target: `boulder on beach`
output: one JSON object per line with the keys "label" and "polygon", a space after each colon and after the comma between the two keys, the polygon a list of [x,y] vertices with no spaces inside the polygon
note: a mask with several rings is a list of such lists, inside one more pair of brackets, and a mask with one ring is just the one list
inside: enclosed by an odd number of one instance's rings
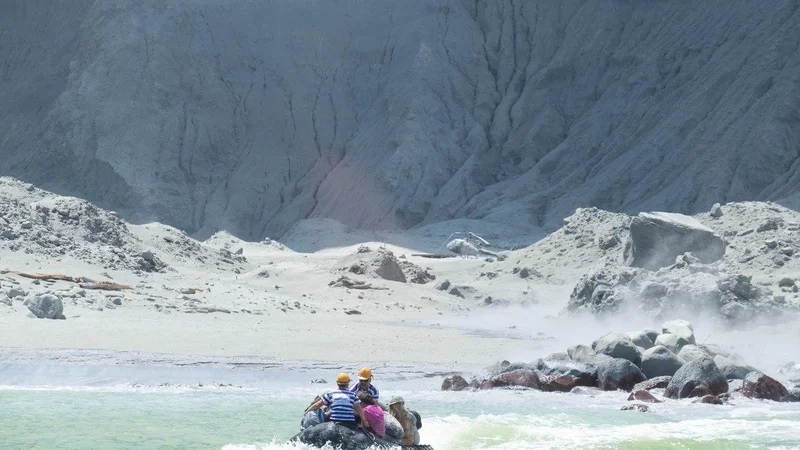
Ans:
{"label": "boulder on beach", "polygon": [[667,348],[674,353],[678,354],[685,345],[689,345],[689,341],[679,336],[672,334],[660,334],[653,343],[657,346],[661,345]]}
{"label": "boulder on beach", "polygon": [[460,375],[453,375],[444,379],[441,388],[442,391],[463,391],[469,387],[469,383]]}
{"label": "boulder on beach", "polygon": [[744,380],[749,373],[757,371],[751,366],[745,364],[741,364],[734,360],[734,359],[719,355],[718,355],[713,358],[715,363],[718,367],[723,375],[729,380],[735,379],[740,380]]}
{"label": "boulder on beach", "polygon": [[613,358],[603,355],[599,355],[590,363],[596,365],[598,372],[598,377],[597,386],[603,390],[622,390],[629,391],[637,384],[647,379],[638,367],[628,360],[619,358]]}
{"label": "boulder on beach", "polygon": [[727,380],[719,370],[715,363],[710,359],[706,358],[684,364],[674,375],[667,388],[664,395],[669,398],[678,398],[697,397],[707,395],[719,395],[728,391],[728,384]]}
{"label": "boulder on beach", "polygon": [[657,345],[645,351],[643,355],[640,367],[642,371],[647,378],[652,378],[664,376],[672,376],[683,366],[684,361],[667,348],[662,345]]}
{"label": "boulder on beach", "polygon": [[595,351],[589,346],[580,344],[571,347],[567,349],[567,353],[569,357],[573,360],[578,361],[595,356]]}
{"label": "boulder on beach", "polygon": [[744,378],[744,382],[740,392],[747,397],[758,399],[771,400],[778,402],[788,401],[789,393],[785,386],[776,380],[760,372],[752,372]]}
{"label": "boulder on beach", "polygon": [[690,344],[682,347],[678,353],[677,356],[686,362],[690,362],[698,359],[707,358],[714,358],[710,354],[700,347],[696,345]]}
{"label": "boulder on beach", "polygon": [[717,405],[723,405],[723,401],[718,397],[713,395],[706,395],[693,401],[693,403],[699,403]]}
{"label": "boulder on beach", "polygon": [[671,376],[658,376],[660,377],[655,377],[636,384],[631,391],[647,390],[658,389],[665,389],[668,385],[672,378]]}
{"label": "boulder on beach", "polygon": [[621,358],[629,361],[638,366],[641,362],[642,357],[639,350],[628,335],[620,333],[608,333],[594,342],[592,346],[596,353],[606,355],[615,358]]}
{"label": "boulder on beach", "polygon": [[649,334],[647,330],[640,330],[642,331],[631,332],[625,333],[632,341],[635,345],[645,350],[646,350],[654,346],[653,340],[657,337],[658,333],[655,333],[655,336],[651,339]]}
{"label": "boulder on beach", "polygon": [[694,344],[696,343],[693,326],[688,321],[682,320],[675,320],[664,323],[662,326],[662,334],[670,334],[675,335],[684,339],[690,344]]}
{"label": "boulder on beach", "polygon": [[630,234],[624,253],[626,264],[633,267],[639,267],[654,271],[672,265],[678,256],[689,252],[704,263],[713,263],[724,256],[726,245],[724,240],[712,230],[703,225],[697,220],[685,215],[659,212],[653,213],[641,213],[632,219],[630,226]]}
{"label": "boulder on beach", "polygon": [[539,374],[534,370],[519,369],[499,374],[483,381],[480,385],[480,389],[508,388],[513,387],[535,389],[540,389],[541,384]]}
{"label": "boulder on beach", "polygon": [[64,308],[61,298],[57,295],[50,292],[36,294],[27,301],[27,307],[37,318],[52,319],[65,319],[63,312]]}
{"label": "boulder on beach", "polygon": [[535,369],[548,378],[545,384],[551,385],[554,390],[559,390],[566,389],[566,386],[570,386],[569,391],[572,387],[579,386],[595,386],[597,382],[597,368],[593,365],[569,359],[557,359],[550,357],[538,359],[534,364]]}

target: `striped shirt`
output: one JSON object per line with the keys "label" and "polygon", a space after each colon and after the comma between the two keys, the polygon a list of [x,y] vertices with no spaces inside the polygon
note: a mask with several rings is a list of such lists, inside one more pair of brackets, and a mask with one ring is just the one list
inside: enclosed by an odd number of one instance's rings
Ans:
{"label": "striped shirt", "polygon": [[361,402],[356,397],[354,393],[345,389],[340,389],[324,394],[322,397],[323,403],[329,406],[331,411],[331,415],[330,420],[334,422],[355,422],[354,405]]}
{"label": "striped shirt", "polygon": [[[379,392],[377,388],[372,384],[370,384],[368,390],[369,393],[372,398],[375,402],[379,402]],[[350,391],[356,394],[361,390],[360,387],[360,383],[356,383],[355,385],[350,388]]]}

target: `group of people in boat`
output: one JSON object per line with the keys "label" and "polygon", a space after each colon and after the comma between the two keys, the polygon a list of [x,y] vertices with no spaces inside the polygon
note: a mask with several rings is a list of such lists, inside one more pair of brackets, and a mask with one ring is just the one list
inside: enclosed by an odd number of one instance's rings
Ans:
{"label": "group of people in boat", "polygon": [[329,421],[353,428],[357,427],[373,433],[383,439],[386,435],[385,410],[402,425],[403,433],[402,442],[406,445],[417,445],[420,441],[418,430],[418,417],[412,412],[406,409],[404,399],[399,396],[392,397],[386,406],[380,402],[380,391],[372,382],[374,378],[370,367],[364,367],[358,373],[358,382],[350,386],[351,380],[349,373],[344,372],[339,374],[336,381],[337,389],[321,395],[306,409],[305,413],[316,412],[320,421]]}

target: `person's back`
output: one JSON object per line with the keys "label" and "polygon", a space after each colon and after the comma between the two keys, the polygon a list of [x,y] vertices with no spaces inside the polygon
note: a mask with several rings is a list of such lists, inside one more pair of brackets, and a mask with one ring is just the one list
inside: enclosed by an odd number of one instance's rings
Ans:
{"label": "person's back", "polygon": [[404,436],[402,440],[405,445],[419,445],[420,439],[416,424],[416,418],[413,413],[405,409],[404,401],[402,397],[396,396],[389,401],[389,410],[391,415],[396,418],[403,428]]}
{"label": "person's back", "polygon": [[324,403],[330,407],[330,420],[335,422],[348,423],[356,423],[354,405],[359,402],[355,395],[346,388],[341,387],[337,390],[326,394],[322,397]]}
{"label": "person's back", "polygon": [[357,397],[361,402],[365,417],[370,430],[382,438],[386,436],[384,413],[380,406],[376,404],[368,392],[359,391]]}

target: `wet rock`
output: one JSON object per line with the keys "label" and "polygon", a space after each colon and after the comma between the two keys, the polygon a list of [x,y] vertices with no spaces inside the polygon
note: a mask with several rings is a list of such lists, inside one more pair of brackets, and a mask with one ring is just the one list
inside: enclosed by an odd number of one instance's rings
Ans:
{"label": "wet rock", "polygon": [[67,318],[63,314],[64,309],[62,301],[60,297],[53,293],[48,292],[37,294],[32,298],[27,301],[27,306],[31,313],[38,318],[49,319],[59,319],[63,320]]}
{"label": "wet rock", "polygon": [[683,366],[684,361],[667,348],[662,345],[657,345],[645,351],[643,355],[640,367],[645,376],[648,378],[667,376],[672,376]]}
{"label": "wet rock", "polygon": [[634,391],[628,396],[628,401],[633,401],[637,400],[650,403],[664,403],[660,400],[659,400],[649,392],[646,390],[637,390],[639,391]]}
{"label": "wet rock", "polygon": [[699,346],[690,344],[683,347],[681,349],[678,353],[677,356],[685,362],[690,362],[698,359],[707,358],[711,358],[713,357]]}
{"label": "wet rock", "polygon": [[693,403],[699,403],[717,405],[723,405],[723,401],[718,397],[713,395],[706,395],[692,402]]}
{"label": "wet rock", "polygon": [[671,376],[661,376],[655,377],[642,382],[638,383],[633,387],[633,391],[645,390],[658,389],[665,389],[668,385],[672,378]]}
{"label": "wet rock", "polygon": [[444,379],[441,388],[442,391],[462,391],[469,388],[469,383],[462,376],[458,375],[453,375]]}
{"label": "wet rock", "polygon": [[640,352],[629,336],[619,333],[608,333],[593,343],[592,347],[597,354],[603,354],[615,358],[621,358],[629,361],[638,366],[641,362],[642,357]]}
{"label": "wet rock", "polygon": [[722,374],[712,359],[699,359],[685,364],[676,372],[665,391],[665,396],[669,398],[685,398],[693,396],[699,396],[708,394],[713,395],[718,395],[728,391],[728,385],[727,380]]}
{"label": "wet rock", "polygon": [[687,252],[691,253],[705,263],[712,263],[723,257],[725,253],[725,241],[712,230],[704,226],[694,219],[680,214],[660,213],[642,213],[632,219],[630,226],[630,236],[624,252],[626,265],[640,267],[653,271],[672,265],[677,257]]}
{"label": "wet rock", "polygon": [[645,376],[638,367],[628,360],[619,358],[613,358],[603,355],[599,355],[592,364],[596,365],[598,372],[598,377],[597,386],[603,390],[621,390],[630,391],[636,384],[645,380]]}
{"label": "wet rock", "polygon": [[724,356],[718,355],[713,358],[715,363],[727,380],[744,380],[749,373],[757,371],[756,369],[746,364],[739,364],[734,360]]}
{"label": "wet rock", "polygon": [[657,337],[654,343],[657,346],[661,345],[665,347],[677,355],[680,351],[685,345],[689,345],[689,342],[685,339],[676,335],[672,334],[662,334]]}
{"label": "wet rock", "polygon": [[[572,360],[568,358],[566,360],[549,357],[538,359],[534,364],[534,368],[542,374],[551,378],[550,382],[555,383],[559,385],[571,383],[571,387],[578,386],[595,386],[597,382],[597,368],[593,365]],[[573,380],[569,383],[565,380],[556,380],[561,377],[567,377]]]}
{"label": "wet rock", "polygon": [[667,322],[662,325],[662,334],[670,334],[675,335],[684,339],[690,344],[694,344],[696,343],[693,326],[688,321],[682,320],[672,320],[674,321]]}
{"label": "wet rock", "polygon": [[539,390],[541,385],[539,374],[534,370],[519,369],[501,374],[490,378],[481,382],[480,389],[489,389],[509,387],[521,387]]}
{"label": "wet rock", "polygon": [[648,412],[650,411],[650,409],[647,405],[641,404],[634,404],[630,405],[624,405],[620,410],[627,411]]}
{"label": "wet rock", "polygon": [[751,398],[770,400],[781,402],[785,401],[789,398],[789,393],[785,386],[776,380],[760,372],[752,372],[744,378],[744,382],[740,392],[744,395]]}

